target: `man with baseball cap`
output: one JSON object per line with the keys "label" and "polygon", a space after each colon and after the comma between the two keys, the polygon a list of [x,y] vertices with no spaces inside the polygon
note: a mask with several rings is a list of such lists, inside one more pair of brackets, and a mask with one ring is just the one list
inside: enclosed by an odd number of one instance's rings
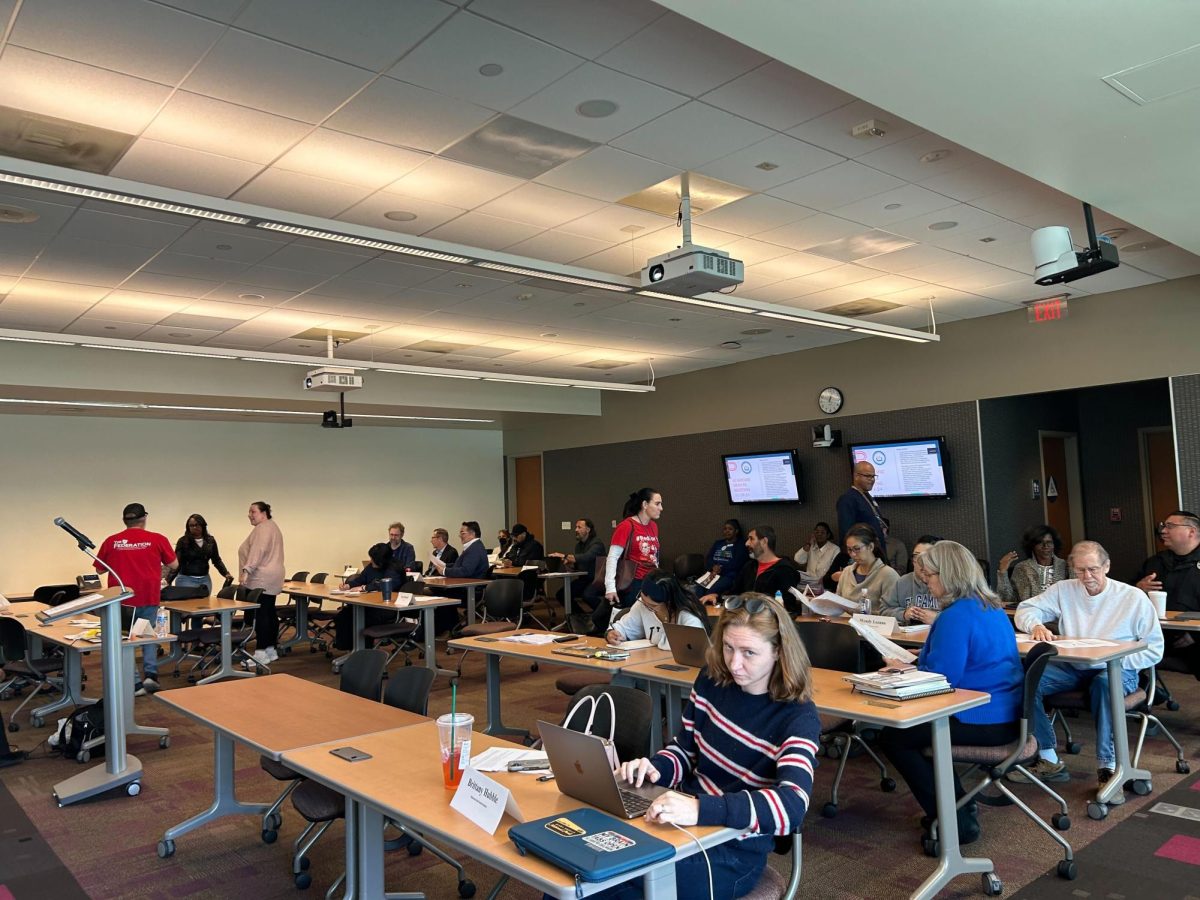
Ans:
{"label": "man with baseball cap", "polygon": [[[163,535],[145,529],[148,512],[141,503],[130,503],[124,507],[122,517],[125,529],[103,540],[97,554],[98,558],[112,567],[134,596],[122,604],[132,607],[132,620],[145,619],[154,627],[157,616],[162,578],[179,567],[170,540]],[[139,694],[157,692],[157,643],[143,644],[143,679],[138,689]],[[119,586],[110,573],[108,587]],[[102,567],[96,564],[97,571],[103,571]]]}

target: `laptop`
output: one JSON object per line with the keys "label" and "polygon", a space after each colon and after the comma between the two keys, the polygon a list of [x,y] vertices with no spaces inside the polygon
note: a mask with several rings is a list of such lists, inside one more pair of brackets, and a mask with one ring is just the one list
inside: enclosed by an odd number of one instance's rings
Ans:
{"label": "laptop", "polygon": [[629,785],[619,785],[611,769],[601,740],[597,737],[540,721],[538,725],[543,745],[560,792],[589,804],[620,818],[631,819],[643,816],[653,799],[669,789],[646,783],[640,788]]}
{"label": "laptop", "polygon": [[563,559],[560,557],[549,557],[538,564],[544,573],[555,573],[563,571]]}
{"label": "laptop", "polygon": [[672,655],[679,665],[701,668],[706,665],[706,656],[710,643],[709,636],[703,627],[683,625],[676,623],[664,623],[664,627]]}

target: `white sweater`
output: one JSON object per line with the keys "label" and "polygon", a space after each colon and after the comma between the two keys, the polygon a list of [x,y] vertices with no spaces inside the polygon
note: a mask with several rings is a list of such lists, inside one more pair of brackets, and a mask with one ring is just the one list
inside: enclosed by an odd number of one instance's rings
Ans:
{"label": "white sweater", "polygon": [[[1125,641],[1146,641],[1147,648],[1121,659],[1122,668],[1139,671],[1154,665],[1163,658],[1164,639],[1155,609],[1144,592],[1132,586],[1109,578],[1103,591],[1094,596],[1089,595],[1078,579],[1069,579],[1051,585],[1046,591],[1019,604],[1014,617],[1018,631],[1027,632],[1037,625],[1057,620],[1059,624],[1059,633],[1065,637],[1083,637]],[[1075,663],[1075,668],[1099,668],[1104,664]]]}
{"label": "white sweater", "polygon": [[[628,613],[612,623],[611,628],[619,633],[623,640],[633,640],[648,639],[655,642],[660,649],[669,650],[669,642],[662,622],[647,606],[639,601],[634,604]],[[682,611],[677,624],[695,627],[703,627],[703,623],[693,613]]]}

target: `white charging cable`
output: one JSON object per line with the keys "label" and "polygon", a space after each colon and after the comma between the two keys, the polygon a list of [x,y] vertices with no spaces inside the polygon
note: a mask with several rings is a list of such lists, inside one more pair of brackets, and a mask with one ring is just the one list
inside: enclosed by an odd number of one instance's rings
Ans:
{"label": "white charging cable", "polygon": [[713,880],[710,861],[708,857],[705,849],[696,836],[686,829],[670,821],[671,825],[690,837],[696,845],[703,856],[706,865],[709,887],[709,894],[710,900],[715,900],[713,890]]}

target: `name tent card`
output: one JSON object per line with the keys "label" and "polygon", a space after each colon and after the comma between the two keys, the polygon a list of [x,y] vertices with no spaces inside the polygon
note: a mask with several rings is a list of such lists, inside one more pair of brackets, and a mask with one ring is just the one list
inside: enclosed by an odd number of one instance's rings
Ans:
{"label": "name tent card", "polygon": [[505,812],[521,823],[525,819],[509,789],[473,768],[468,767],[463,774],[461,781],[451,801],[451,807],[490,834],[494,834]]}
{"label": "name tent card", "polygon": [[863,614],[856,614],[851,617],[853,621],[856,621],[870,628],[879,634],[886,636],[890,636],[896,627],[897,621],[895,617]]}

